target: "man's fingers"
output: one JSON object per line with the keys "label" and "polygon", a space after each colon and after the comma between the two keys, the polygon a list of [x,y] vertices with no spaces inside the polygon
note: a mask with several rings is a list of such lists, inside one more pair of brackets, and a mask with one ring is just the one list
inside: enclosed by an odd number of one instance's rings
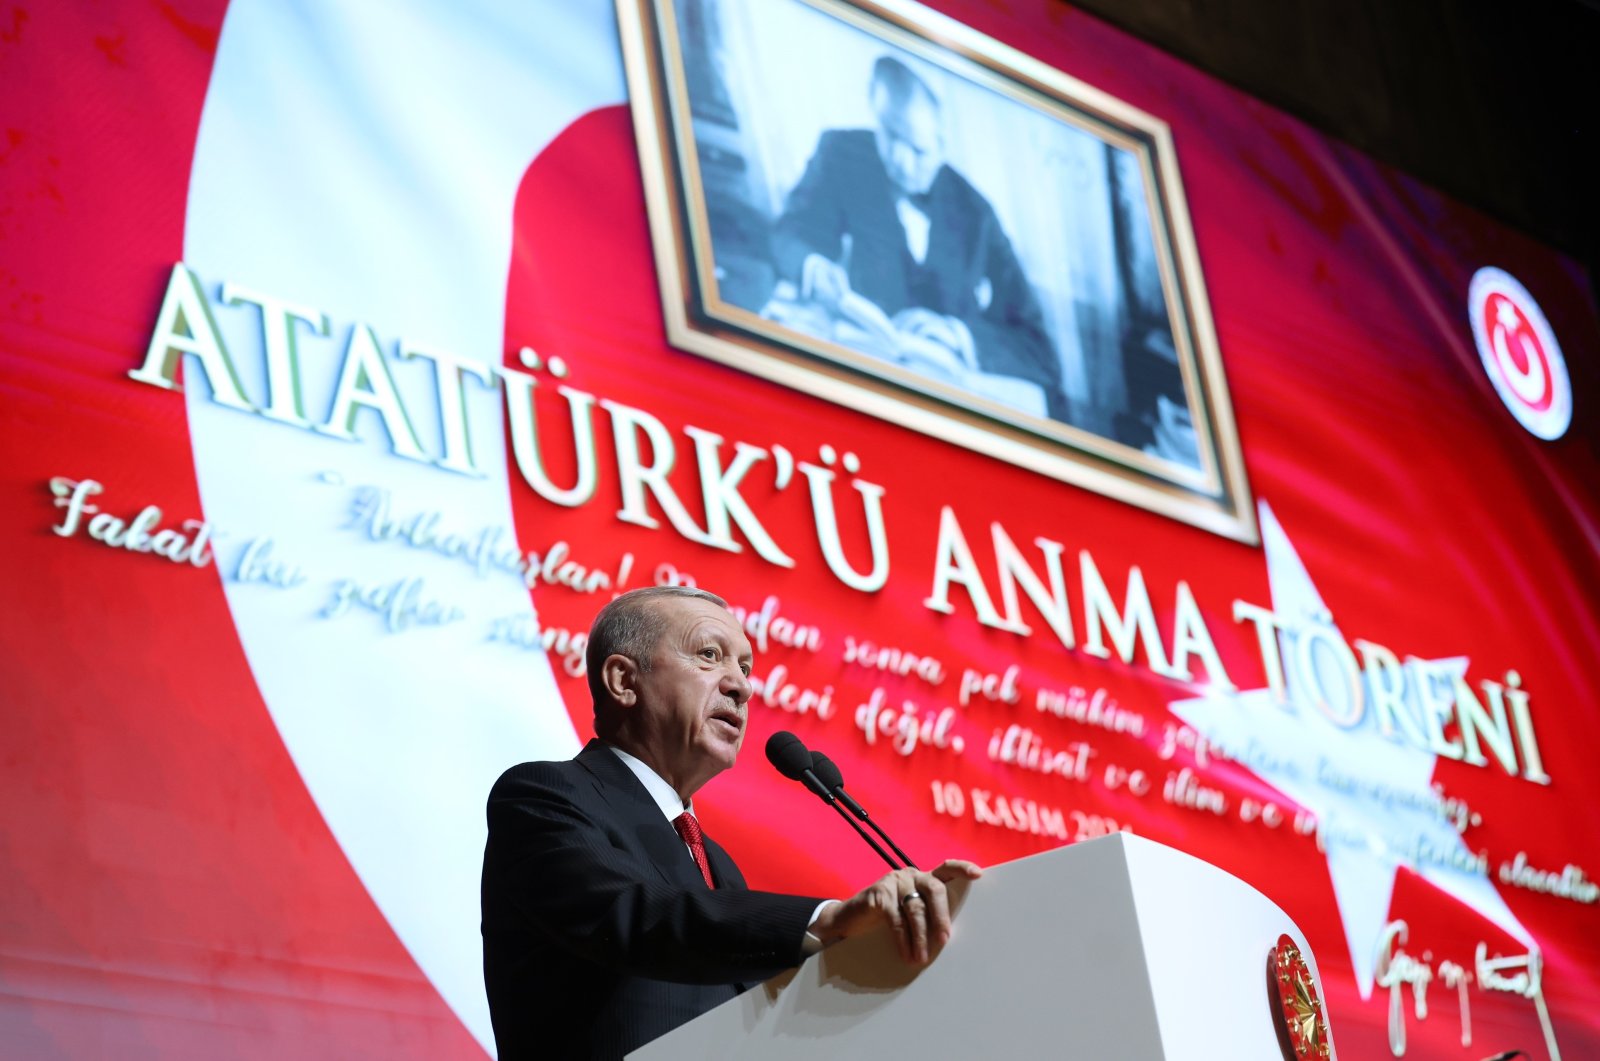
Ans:
{"label": "man's fingers", "polygon": [[943,317],[925,309],[917,308],[903,313],[899,326],[906,331],[951,346],[956,345],[958,341],[954,331]]}
{"label": "man's fingers", "polygon": [[830,261],[821,272],[819,288],[822,297],[831,302],[836,302],[843,298],[848,291],[848,281],[842,269]]}
{"label": "man's fingers", "polygon": [[819,254],[812,253],[803,260],[801,274],[801,297],[832,304],[841,299],[848,290],[848,279],[843,269],[836,263]]}
{"label": "man's fingers", "polygon": [[802,270],[801,297],[808,299],[816,297],[816,290],[818,286],[819,271],[817,267],[817,260],[815,256],[809,256],[804,261]]}
{"label": "man's fingers", "polygon": [[914,891],[906,894],[901,900],[911,957],[918,964],[926,964],[928,960],[929,937],[928,914],[928,904],[921,894]]}
{"label": "man's fingers", "polygon": [[947,860],[933,871],[933,875],[940,880],[946,882],[960,878],[971,879],[976,879],[982,875],[983,871],[981,867],[972,862],[964,860]]}
{"label": "man's fingers", "polygon": [[916,889],[916,876],[909,870],[899,870],[887,874],[879,883],[887,896],[890,924],[902,960],[910,963],[925,960],[920,956],[926,945],[926,927],[923,922],[924,910]]}
{"label": "man's fingers", "polygon": [[886,881],[880,887],[875,889],[875,902],[882,909],[889,924],[902,960],[909,962],[913,959],[907,925],[907,912],[904,908],[897,890]]}
{"label": "man's fingers", "polygon": [[825,909],[816,923],[829,933],[837,926],[836,938],[853,936],[881,920],[889,926],[902,960],[910,964],[925,965],[932,960],[934,950],[949,941],[952,924],[950,901],[944,881],[958,878],[973,879],[983,872],[976,864],[962,860],[952,860],[944,863],[931,873],[903,869],[889,873],[846,903]]}
{"label": "man's fingers", "polygon": [[936,945],[941,945],[948,940],[951,928],[951,918],[947,892],[942,882],[932,877],[924,891],[929,937]]}
{"label": "man's fingers", "polygon": [[915,889],[902,900],[911,924],[913,947],[918,963],[930,962],[932,948],[943,945],[949,938],[951,922],[948,894],[943,882],[932,874],[919,873],[912,882]]}

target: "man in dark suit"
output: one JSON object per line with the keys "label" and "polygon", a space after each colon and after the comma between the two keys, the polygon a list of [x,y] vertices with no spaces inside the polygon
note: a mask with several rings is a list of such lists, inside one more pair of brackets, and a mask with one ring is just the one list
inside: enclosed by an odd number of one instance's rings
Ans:
{"label": "man in dark suit", "polygon": [[945,161],[940,103],[930,87],[903,63],[886,55],[875,64],[869,90],[878,128],[825,131],[774,229],[773,252],[777,274],[796,283],[801,296],[851,317],[852,297],[870,301],[905,334],[901,349],[922,367],[956,378],[969,371],[1015,377],[1037,384],[1044,392],[1049,416],[1062,420],[1067,415],[1059,361],[1045,330],[1039,304],[993,208],[981,193]]}
{"label": "man in dark suit", "polygon": [[746,730],[751,648],[743,630],[721,599],[704,591],[665,587],[624,593],[602,609],[591,630],[586,659],[597,737],[569,762],[522,763],[503,774],[490,793],[482,891],[485,982],[501,1061],[524,1058],[617,1058],[798,961],[817,948],[886,920],[894,927],[907,960],[925,963],[950,930],[944,881],[979,874],[971,863],[949,861],[932,873],[896,871],[844,902],[748,890],[731,857],[701,832],[690,803],[695,790],[734,762]]}

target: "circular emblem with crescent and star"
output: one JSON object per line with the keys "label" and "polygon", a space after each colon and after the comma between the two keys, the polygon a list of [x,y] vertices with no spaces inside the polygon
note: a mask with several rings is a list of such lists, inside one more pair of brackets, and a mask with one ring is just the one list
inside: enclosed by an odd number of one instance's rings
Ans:
{"label": "circular emblem with crescent and star", "polygon": [[1478,270],[1469,285],[1469,315],[1475,342],[1485,369],[1499,397],[1524,428],[1541,439],[1553,440],[1562,436],[1570,425],[1572,413],[1572,392],[1563,355],[1543,312],[1525,288],[1512,276],[1499,268],[1485,267]]}
{"label": "circular emblem with crescent and star", "polygon": [[1293,939],[1284,933],[1269,953],[1269,973],[1275,996],[1274,1013],[1286,1061],[1322,1061],[1331,1057],[1331,1033],[1312,972]]}

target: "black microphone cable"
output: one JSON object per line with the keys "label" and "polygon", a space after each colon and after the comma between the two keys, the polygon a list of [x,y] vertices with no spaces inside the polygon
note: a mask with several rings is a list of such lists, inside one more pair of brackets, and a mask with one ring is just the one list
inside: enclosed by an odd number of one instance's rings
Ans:
{"label": "black microphone cable", "polygon": [[783,776],[799,781],[835,810],[890,867],[897,870],[903,867],[891,857],[838,801],[828,786],[814,772],[811,754],[797,736],[787,731],[780,731],[770,736],[765,749],[767,758]]}
{"label": "black microphone cable", "polygon": [[842,773],[837,765],[823,753],[813,750],[811,754],[812,771],[838,800],[856,817],[871,827],[907,866],[914,869],[919,868],[875,821],[871,819],[867,811],[845,790]]}

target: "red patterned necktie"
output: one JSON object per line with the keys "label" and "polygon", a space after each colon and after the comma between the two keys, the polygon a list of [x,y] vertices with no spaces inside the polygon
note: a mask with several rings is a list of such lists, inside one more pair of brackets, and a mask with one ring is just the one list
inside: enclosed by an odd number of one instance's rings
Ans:
{"label": "red patterned necktie", "polygon": [[685,811],[673,820],[672,824],[689,849],[703,877],[708,888],[715,889],[710,870],[704,843],[702,828],[692,813]]}

